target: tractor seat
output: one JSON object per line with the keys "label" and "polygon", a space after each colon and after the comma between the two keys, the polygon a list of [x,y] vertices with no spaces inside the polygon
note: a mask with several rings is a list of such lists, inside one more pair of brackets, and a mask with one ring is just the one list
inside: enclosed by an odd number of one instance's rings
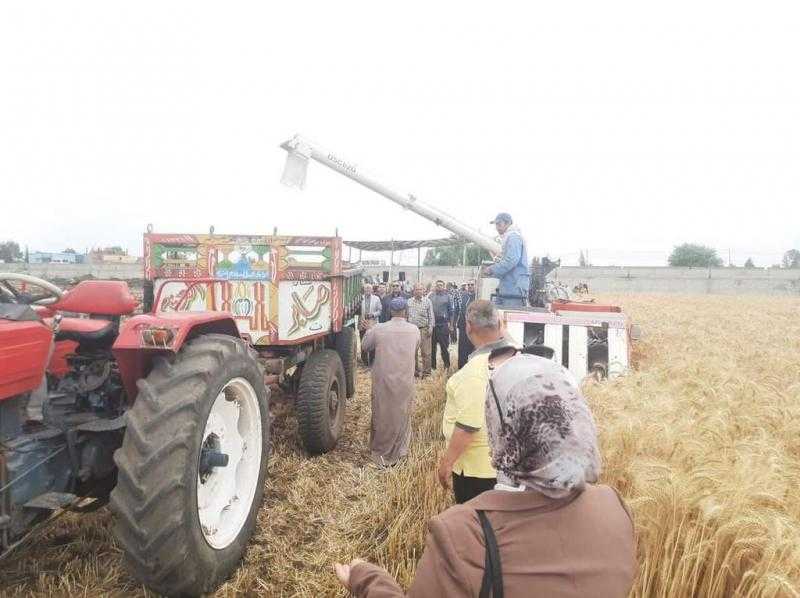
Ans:
{"label": "tractor seat", "polygon": [[118,326],[117,322],[101,319],[93,319],[70,317],[64,317],[61,321],[59,330],[55,337],[56,341],[68,340],[78,342],[80,347],[89,348],[108,348],[112,345],[118,334]]}

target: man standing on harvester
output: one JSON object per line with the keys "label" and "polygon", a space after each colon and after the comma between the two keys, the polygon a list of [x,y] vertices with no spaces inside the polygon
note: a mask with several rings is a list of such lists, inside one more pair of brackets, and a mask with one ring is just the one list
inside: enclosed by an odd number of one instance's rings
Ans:
{"label": "man standing on harvester", "polygon": [[482,273],[486,276],[499,278],[498,294],[494,300],[495,304],[505,307],[524,307],[527,302],[530,284],[530,275],[525,242],[518,227],[514,226],[512,218],[509,213],[499,213],[490,224],[494,224],[501,240],[502,252],[497,262],[493,265],[484,267]]}

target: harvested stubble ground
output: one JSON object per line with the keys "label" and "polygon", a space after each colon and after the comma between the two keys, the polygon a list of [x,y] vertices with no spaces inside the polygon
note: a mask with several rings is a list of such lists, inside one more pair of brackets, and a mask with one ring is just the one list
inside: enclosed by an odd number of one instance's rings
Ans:
{"label": "harvested stubble ground", "polygon": [[[632,596],[669,596],[800,596],[800,340],[800,299],[790,298],[628,296],[602,298],[619,302],[647,334],[634,350],[635,371],[623,379],[584,387],[598,423],[604,459],[603,480],[619,488],[633,509],[638,534],[640,571]],[[317,596],[343,595],[331,571],[331,562],[361,556],[384,564],[407,586],[424,543],[425,520],[448,506],[449,497],[434,483],[444,379],[440,376],[419,384],[412,455],[404,466],[383,472],[368,466],[369,392],[367,375],[361,371],[359,395],[350,403],[346,434],[335,452],[310,461],[297,447],[296,425],[286,405],[277,405],[268,491],[255,536],[239,571],[216,595]],[[5,595],[146,595],[121,569],[119,551],[110,535],[110,515],[104,511],[85,517],[65,516],[0,568]]]}

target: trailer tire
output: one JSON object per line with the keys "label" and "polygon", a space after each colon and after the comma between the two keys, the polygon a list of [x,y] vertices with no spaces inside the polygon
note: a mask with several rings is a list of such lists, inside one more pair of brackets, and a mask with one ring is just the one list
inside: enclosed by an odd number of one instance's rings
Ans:
{"label": "trailer tire", "polygon": [[306,450],[312,455],[324,454],[332,450],[336,445],[343,427],[345,408],[344,394],[346,390],[345,374],[342,362],[337,351],[329,349],[322,349],[311,354],[304,364],[300,377],[299,388],[296,400],[296,410],[300,438]]}
{"label": "trailer tire", "polygon": [[234,572],[241,559],[255,526],[257,514],[263,498],[269,451],[269,392],[263,381],[263,373],[252,351],[241,339],[219,334],[207,334],[188,342],[175,357],[158,359],[148,378],[138,381],[139,395],[126,415],[127,427],[121,448],[113,456],[118,469],[118,482],[111,494],[110,506],[115,515],[115,535],[123,550],[125,563],[135,578],[157,592],[168,595],[199,595],[214,589]]}
{"label": "trailer tire", "polygon": [[608,378],[607,368],[607,364],[602,363],[598,362],[599,363],[594,363],[590,366],[589,371],[590,376],[597,382],[601,382]]}
{"label": "trailer tire", "polygon": [[355,330],[351,327],[345,327],[339,333],[334,334],[334,346],[340,357],[344,370],[346,389],[346,397],[349,398],[353,397],[356,391],[357,348]]}

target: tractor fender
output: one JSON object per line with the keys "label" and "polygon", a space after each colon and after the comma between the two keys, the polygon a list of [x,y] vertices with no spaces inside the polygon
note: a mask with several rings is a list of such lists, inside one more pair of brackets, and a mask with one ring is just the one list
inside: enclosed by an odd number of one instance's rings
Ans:
{"label": "tractor fender", "polygon": [[121,377],[129,402],[133,402],[138,392],[137,381],[146,377],[152,368],[154,358],[161,355],[174,355],[191,339],[204,334],[224,334],[240,338],[240,333],[232,316],[224,312],[160,312],[156,314],[143,314],[129,318],[122,324],[119,334],[112,347],[112,351],[117,361]]}

